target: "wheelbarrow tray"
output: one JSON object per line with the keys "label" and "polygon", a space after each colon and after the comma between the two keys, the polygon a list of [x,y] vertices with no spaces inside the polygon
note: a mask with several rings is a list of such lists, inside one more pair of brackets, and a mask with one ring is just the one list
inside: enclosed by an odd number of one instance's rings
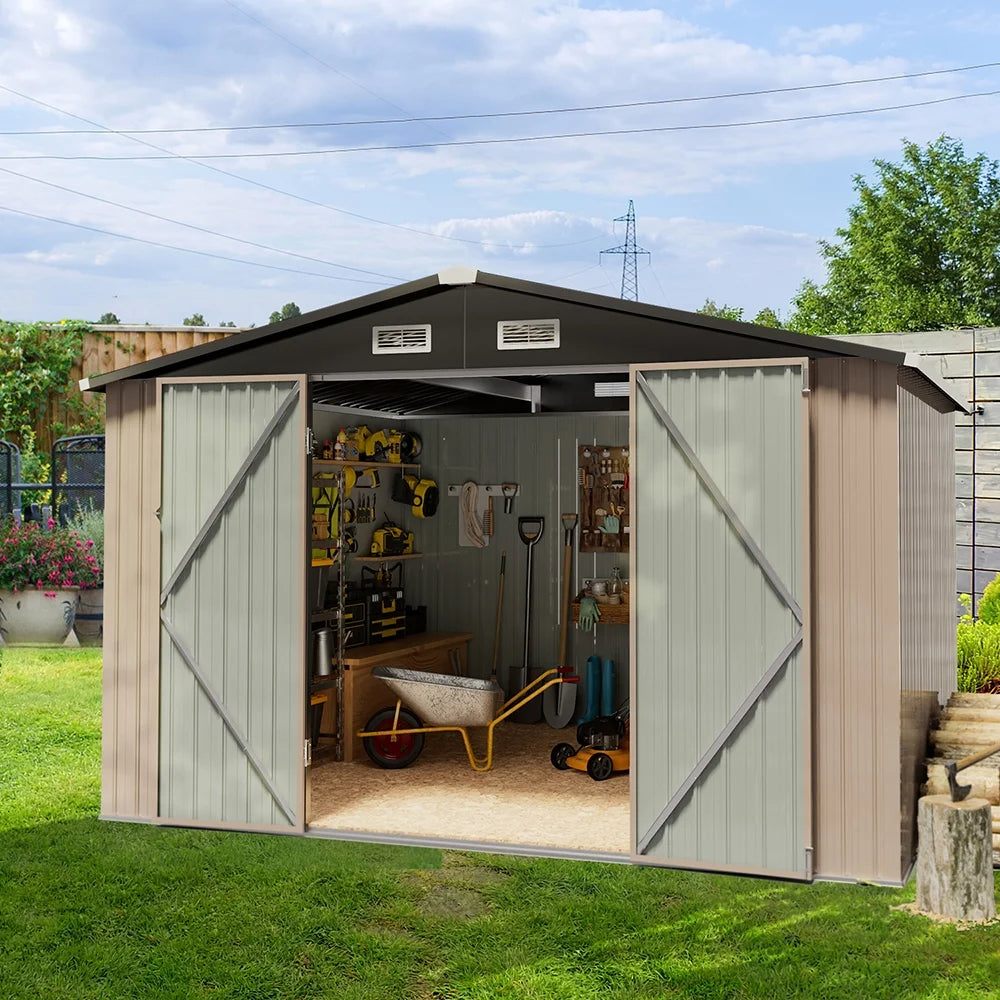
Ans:
{"label": "wheelbarrow tray", "polygon": [[381,679],[398,698],[418,715],[424,726],[488,726],[495,718],[504,700],[503,691],[495,681],[394,667],[378,666],[373,669],[371,676]]}

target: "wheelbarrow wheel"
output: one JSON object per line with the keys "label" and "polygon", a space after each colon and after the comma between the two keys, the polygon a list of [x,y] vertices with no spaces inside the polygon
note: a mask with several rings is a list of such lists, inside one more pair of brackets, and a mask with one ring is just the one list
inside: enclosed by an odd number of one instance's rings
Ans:
{"label": "wheelbarrow wheel", "polygon": [[596,781],[602,781],[610,778],[613,772],[613,762],[611,757],[604,753],[595,753],[589,759],[587,765],[587,771],[591,778]]}
{"label": "wheelbarrow wheel", "polygon": [[[391,734],[397,710],[393,707],[380,710],[369,721],[366,727],[367,731],[386,730],[386,735],[363,737],[364,749],[371,760],[379,766],[386,769],[399,769],[407,767],[418,758],[424,747],[425,737],[423,733],[404,733],[393,738]],[[422,724],[417,716],[403,707],[399,711],[397,729],[411,729],[420,728]]]}
{"label": "wheelbarrow wheel", "polygon": [[571,744],[563,742],[556,745],[552,750],[550,756],[551,763],[556,769],[565,770],[569,768],[567,761],[569,757],[575,754],[575,749]]}

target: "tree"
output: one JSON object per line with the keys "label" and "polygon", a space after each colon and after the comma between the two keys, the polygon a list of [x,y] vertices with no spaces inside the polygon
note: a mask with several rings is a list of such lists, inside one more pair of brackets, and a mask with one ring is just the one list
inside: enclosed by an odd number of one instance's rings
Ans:
{"label": "tree", "polygon": [[275,311],[270,314],[269,323],[274,323],[300,316],[301,312],[300,308],[293,302],[289,302],[284,305],[280,311]]}
{"label": "tree", "polygon": [[224,321],[219,323],[219,327],[233,328],[237,327],[234,321]]}
{"label": "tree", "polygon": [[696,310],[697,313],[713,317],[736,321],[742,321],[743,313],[743,309],[724,304],[720,306],[716,304],[714,300],[706,298],[704,305]]}
{"label": "tree", "polygon": [[118,325],[120,321],[116,314],[112,312],[104,312],[98,321],[99,324],[110,325]]}
{"label": "tree", "polygon": [[756,314],[752,322],[757,325],[778,329],[784,328],[778,313],[770,307],[765,306]]}
{"label": "tree", "polygon": [[875,159],[876,177],[871,183],[858,174],[853,180],[859,201],[849,209],[847,227],[836,230],[840,241],[819,243],[827,266],[827,281],[821,286],[805,280],[794,298],[790,327],[808,333],[839,334],[922,330],[967,325],[998,325],[1000,314],[1000,165],[981,154],[968,159],[960,142],[943,135],[923,148],[904,140],[902,163]]}
{"label": "tree", "polygon": [[188,317],[183,320],[183,325],[188,326],[205,326],[206,324],[203,314],[199,313],[194,313],[192,316]]}

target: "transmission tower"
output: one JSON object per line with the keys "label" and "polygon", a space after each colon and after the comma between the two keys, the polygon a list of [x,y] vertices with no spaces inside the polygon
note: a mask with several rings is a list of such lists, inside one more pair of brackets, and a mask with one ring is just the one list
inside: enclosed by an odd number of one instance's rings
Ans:
{"label": "transmission tower", "polygon": [[620,246],[601,251],[600,253],[619,254],[623,255],[623,270],[622,275],[621,298],[636,301],[638,300],[637,255],[644,255],[649,256],[649,252],[641,248],[637,247],[635,235],[635,216],[633,202],[630,199],[627,214],[614,220],[615,222],[624,221],[626,225],[625,243]]}

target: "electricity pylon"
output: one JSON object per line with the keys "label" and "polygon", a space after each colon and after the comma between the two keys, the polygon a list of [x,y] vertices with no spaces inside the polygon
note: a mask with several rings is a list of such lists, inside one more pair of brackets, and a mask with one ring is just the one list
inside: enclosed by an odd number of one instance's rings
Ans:
{"label": "electricity pylon", "polygon": [[635,216],[633,202],[630,198],[627,214],[614,220],[626,222],[626,229],[625,242],[620,246],[601,251],[600,253],[623,254],[623,270],[622,275],[621,298],[638,302],[637,255],[643,255],[650,256],[649,252],[636,246],[635,229]]}

